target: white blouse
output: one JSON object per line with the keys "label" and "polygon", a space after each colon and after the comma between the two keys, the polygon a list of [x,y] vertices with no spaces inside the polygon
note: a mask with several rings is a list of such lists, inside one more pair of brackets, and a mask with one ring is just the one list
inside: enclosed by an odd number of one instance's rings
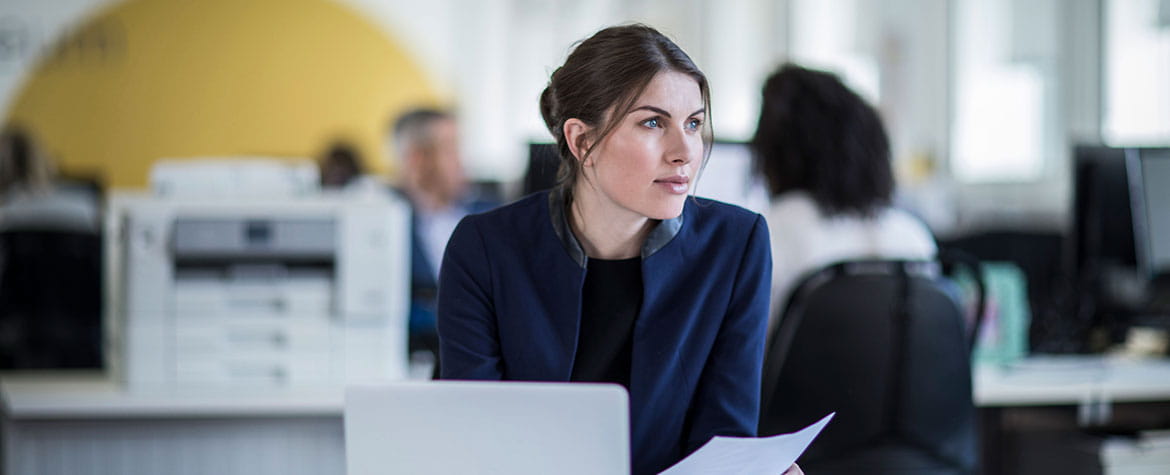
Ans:
{"label": "white blouse", "polygon": [[806,275],[832,263],[844,260],[883,258],[894,259],[932,259],[936,256],[937,248],[931,233],[923,222],[902,209],[886,208],[868,219],[849,215],[828,217],[823,214],[809,194],[802,191],[792,191],[774,198],[766,215],[771,237],[773,272],[769,335],[778,318],[777,312],[785,306],[790,292]]}

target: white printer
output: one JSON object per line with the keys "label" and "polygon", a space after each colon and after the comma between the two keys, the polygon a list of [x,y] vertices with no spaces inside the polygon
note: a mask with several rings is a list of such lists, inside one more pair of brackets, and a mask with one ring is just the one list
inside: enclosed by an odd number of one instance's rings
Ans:
{"label": "white printer", "polygon": [[[251,186],[237,194],[221,189],[225,181],[205,172],[193,175],[221,187],[200,196],[198,187],[167,182],[183,175],[183,166],[170,166],[171,174],[153,175],[155,193],[113,195],[106,215],[107,315],[115,353],[108,358],[130,389],[207,386],[222,387],[338,386],[348,382],[406,378],[407,368],[407,321],[409,293],[409,210],[405,202],[386,193],[322,194],[313,187],[286,187],[266,193]],[[236,183],[259,183],[235,176]],[[238,165],[225,164],[225,169],[239,171]]]}

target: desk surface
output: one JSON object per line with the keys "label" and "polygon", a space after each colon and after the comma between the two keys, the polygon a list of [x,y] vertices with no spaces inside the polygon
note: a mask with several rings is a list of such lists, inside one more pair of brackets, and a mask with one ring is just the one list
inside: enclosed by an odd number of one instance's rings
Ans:
{"label": "desk surface", "polygon": [[0,402],[10,418],[21,419],[155,418],[213,417],[331,416],[341,417],[343,409],[344,392],[340,387],[318,387],[287,389],[197,389],[183,388],[130,392],[108,379],[96,376],[51,377],[42,375],[29,377],[21,376],[5,376],[0,382]]}
{"label": "desk surface", "polygon": [[[172,389],[132,392],[99,375],[81,376],[21,376],[5,375],[0,381],[0,402],[10,418],[22,419],[237,417],[314,416],[339,416],[343,413],[344,391],[336,387],[284,389]],[[978,365],[973,372],[974,401],[978,407],[1045,405],[1078,405],[1094,403],[1170,401],[1170,359],[1139,360],[1094,356],[1036,356],[1008,365]]]}
{"label": "desk surface", "polygon": [[[0,372],[0,410],[13,419],[165,418],[254,417],[297,417],[320,416],[341,417],[344,409],[344,388],[330,385],[277,388],[257,386],[251,387],[210,388],[206,387],[165,387],[130,391],[105,373],[97,371],[61,371],[28,373]],[[432,363],[411,364],[408,380],[428,379],[432,371]]]}
{"label": "desk surface", "polygon": [[1006,406],[1051,405],[1128,402],[1170,401],[1170,359],[1135,359],[1090,355],[1063,355],[1059,356],[1035,356],[1007,365],[979,365],[973,371],[974,398],[976,405],[983,407]]}

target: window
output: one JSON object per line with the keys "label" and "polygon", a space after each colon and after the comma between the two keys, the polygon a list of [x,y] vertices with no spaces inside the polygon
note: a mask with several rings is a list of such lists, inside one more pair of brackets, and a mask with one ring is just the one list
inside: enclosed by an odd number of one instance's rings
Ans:
{"label": "window", "polygon": [[1105,5],[1104,24],[1104,108],[1102,124],[1102,134],[1105,141],[1112,145],[1164,145],[1170,143],[1170,82],[1170,0],[1106,0]]}
{"label": "window", "polygon": [[838,75],[844,82],[872,104],[878,104],[880,97],[880,75],[875,48],[879,43],[875,32],[881,25],[875,10],[870,9],[880,8],[879,2],[852,0],[793,0],[790,25],[792,33],[791,56],[793,61],[807,67],[829,71]]}
{"label": "window", "polygon": [[1051,0],[1016,2],[1009,0],[955,0],[952,29],[953,48],[951,147],[951,165],[955,178],[964,183],[1020,182],[1036,181],[1042,178],[1047,158],[1059,156],[1064,146],[1060,133],[1062,124],[1056,112],[1056,74],[1058,2]]}

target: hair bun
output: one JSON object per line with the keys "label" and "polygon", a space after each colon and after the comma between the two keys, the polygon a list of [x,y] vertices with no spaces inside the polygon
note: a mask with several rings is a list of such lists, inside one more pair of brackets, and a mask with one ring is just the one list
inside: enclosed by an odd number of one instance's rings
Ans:
{"label": "hair bun", "polygon": [[548,85],[541,94],[539,102],[541,115],[548,129],[554,138],[559,138],[562,132],[561,128],[561,112],[558,101],[556,96],[554,83],[556,82],[558,72],[562,69],[558,68],[552,74]]}

